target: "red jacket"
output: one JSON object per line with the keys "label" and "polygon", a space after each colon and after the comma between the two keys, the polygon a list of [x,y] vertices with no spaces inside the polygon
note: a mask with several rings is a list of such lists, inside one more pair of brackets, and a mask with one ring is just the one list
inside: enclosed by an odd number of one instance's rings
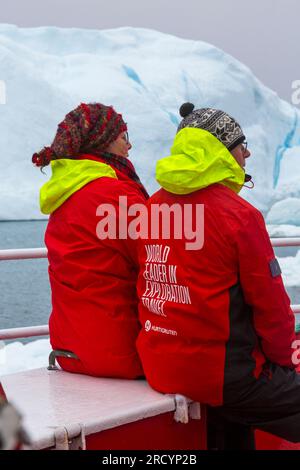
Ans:
{"label": "red jacket", "polygon": [[[161,238],[142,240],[140,248],[140,259],[141,269],[138,282],[138,294],[140,298],[139,311],[142,328],[138,340],[138,349],[147,379],[154,389],[166,393],[180,393],[198,401],[214,405],[222,405],[224,385],[237,383],[259,374],[263,364],[267,359],[283,366],[293,367],[291,360],[292,352],[291,345],[294,338],[294,318],[262,216],[256,209],[223,184],[213,184],[203,189],[182,195],[172,194],[163,189],[154,194],[148,202],[149,215],[153,204],[179,204],[183,211],[184,204],[204,204],[204,244],[202,250],[185,250],[186,238],[166,240]],[[175,227],[171,223],[171,235]]]}
{"label": "red jacket", "polygon": [[57,160],[52,163],[53,177],[41,190],[41,203],[44,212],[51,212],[45,238],[46,245],[48,249],[49,272],[52,294],[52,311],[49,323],[51,344],[54,349],[70,350],[79,357],[79,361],[71,359],[59,359],[60,365],[67,371],[83,373],[96,376],[134,378],[144,374],[134,345],[140,328],[137,313],[136,283],[138,267],[136,242],[129,239],[101,240],[96,236],[96,228],[101,218],[95,214],[99,204],[112,204],[118,216],[119,196],[127,196],[129,204],[146,202],[140,186],[118,170],[90,156],[83,160]]}

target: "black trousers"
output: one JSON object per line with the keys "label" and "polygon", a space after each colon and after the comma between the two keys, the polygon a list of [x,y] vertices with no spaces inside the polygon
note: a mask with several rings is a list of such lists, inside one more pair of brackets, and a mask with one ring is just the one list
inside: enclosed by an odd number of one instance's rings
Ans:
{"label": "black trousers", "polygon": [[293,443],[300,442],[300,375],[294,370],[267,362],[258,380],[252,377],[234,384],[224,385],[224,406],[208,409],[208,439],[213,447],[215,433],[222,435],[221,429],[224,428],[225,436],[223,444],[224,448],[241,449],[254,448],[253,429],[259,429],[271,433]]}
{"label": "black trousers", "polygon": [[255,445],[254,430],[252,427],[227,420],[222,415],[218,413],[218,409],[207,407],[207,446],[208,450],[255,450]]}

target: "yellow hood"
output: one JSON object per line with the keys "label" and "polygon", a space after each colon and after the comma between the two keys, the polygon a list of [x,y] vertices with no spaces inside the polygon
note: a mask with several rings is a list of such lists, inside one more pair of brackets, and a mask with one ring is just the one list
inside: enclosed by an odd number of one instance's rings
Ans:
{"label": "yellow hood", "polygon": [[188,194],[216,183],[220,183],[225,185],[237,193],[241,190],[245,180],[245,173],[228,150],[217,138],[207,131],[196,128],[184,128],[175,137],[171,151],[171,155],[158,161],[156,167],[156,179],[163,188],[172,193],[177,194]]}
{"label": "yellow hood", "polygon": [[51,161],[52,176],[49,181],[43,185],[40,191],[40,204],[41,212],[45,214],[51,214],[69,198],[74,193],[90,182],[101,177],[106,177],[117,178],[115,171],[108,165],[104,163],[86,159],[82,160],[61,159]]}

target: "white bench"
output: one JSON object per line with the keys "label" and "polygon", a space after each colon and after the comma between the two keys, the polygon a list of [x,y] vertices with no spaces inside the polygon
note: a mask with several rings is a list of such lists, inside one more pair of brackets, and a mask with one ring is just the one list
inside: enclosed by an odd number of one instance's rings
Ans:
{"label": "white bench", "polygon": [[[23,417],[23,424],[31,439],[33,449],[63,449],[116,448],[142,448],[146,449],[157,448],[175,448],[201,448],[206,446],[205,425],[200,415],[200,405],[177,395],[164,395],[155,391],[143,380],[129,380],[98,378],[69,373],[59,370],[34,369],[24,372],[1,377],[1,383],[8,400],[19,410]],[[151,425],[151,419],[156,419],[158,435],[147,435]],[[188,434],[189,430],[192,434],[189,440]],[[194,435],[199,432],[199,437]],[[144,433],[144,444],[142,438]]]}

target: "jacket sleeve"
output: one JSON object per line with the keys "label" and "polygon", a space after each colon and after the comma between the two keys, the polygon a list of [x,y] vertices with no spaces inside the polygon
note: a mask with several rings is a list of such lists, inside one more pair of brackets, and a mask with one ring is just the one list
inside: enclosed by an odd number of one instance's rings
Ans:
{"label": "jacket sleeve", "polygon": [[294,351],[291,346],[295,338],[295,322],[294,315],[290,307],[290,300],[284,288],[280,269],[273,250],[263,217],[259,211],[249,209],[244,216],[243,226],[236,231],[240,281],[244,294],[246,303],[252,307],[253,313],[254,326],[260,339],[263,352],[269,360],[282,366],[295,367],[292,362],[292,355]]}

